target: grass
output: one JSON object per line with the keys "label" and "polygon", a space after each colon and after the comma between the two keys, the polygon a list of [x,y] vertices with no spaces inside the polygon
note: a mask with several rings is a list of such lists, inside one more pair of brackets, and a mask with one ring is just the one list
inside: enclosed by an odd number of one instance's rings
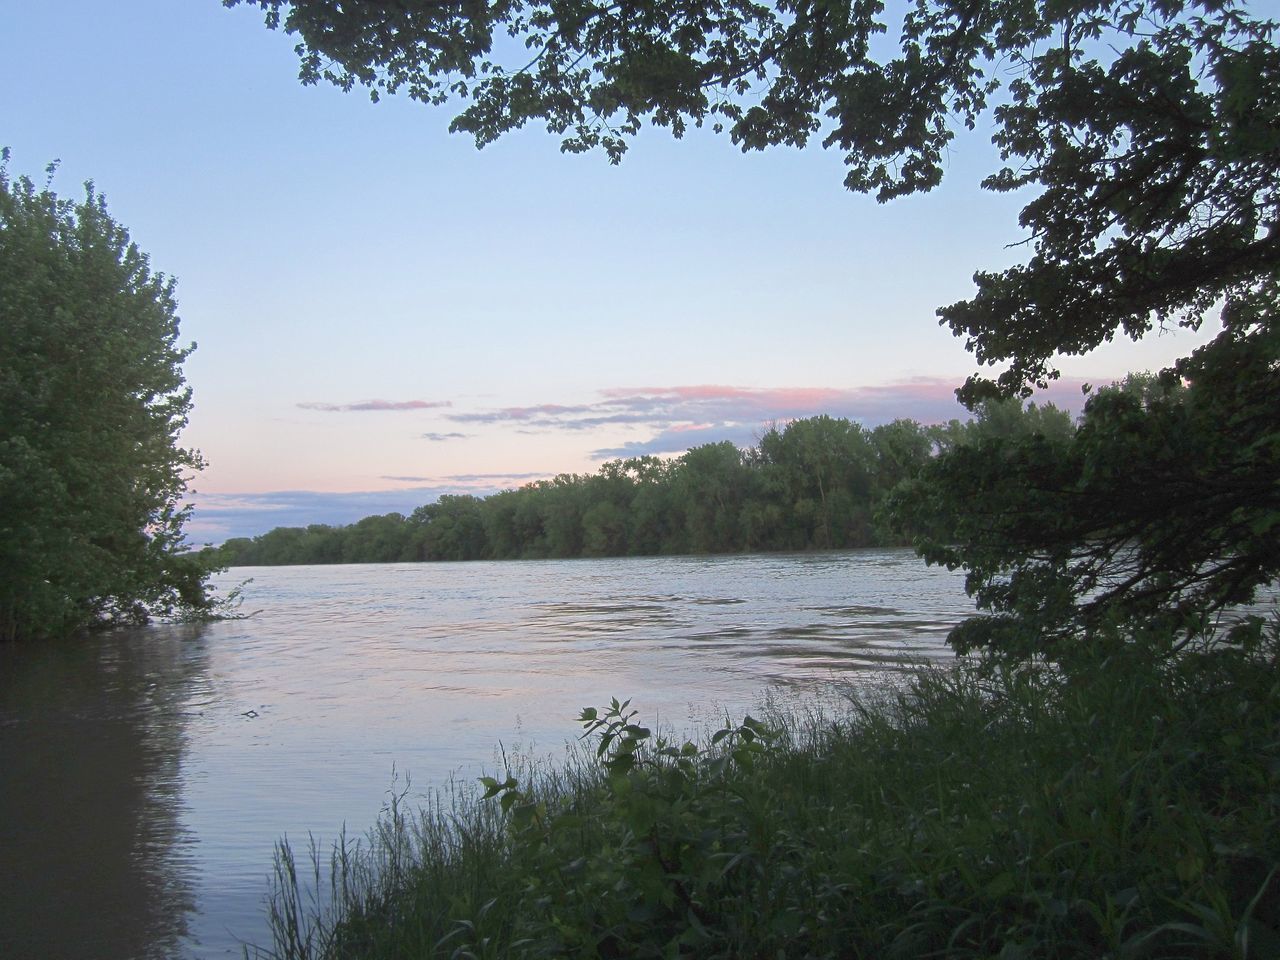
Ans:
{"label": "grass", "polygon": [[[921,674],[904,690],[878,697],[862,694],[801,712],[773,710],[690,744],[652,735],[623,703],[582,714],[590,746],[561,763],[506,772],[482,784],[487,798],[456,783],[417,812],[396,801],[370,836],[309,854],[310,880],[299,880],[294,852],[281,845],[272,908],[275,958],[740,957],[779,958],[1280,958],[1280,678],[1274,632],[1251,649],[1198,649],[1158,662],[1131,650],[1067,677],[1041,666],[994,674],[971,664]],[[300,892],[323,884],[330,894],[323,905]]]}

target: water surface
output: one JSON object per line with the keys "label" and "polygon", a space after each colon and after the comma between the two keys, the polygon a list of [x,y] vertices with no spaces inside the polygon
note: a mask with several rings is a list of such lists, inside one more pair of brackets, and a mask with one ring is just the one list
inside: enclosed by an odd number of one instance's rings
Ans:
{"label": "water surface", "polygon": [[630,696],[645,719],[679,727],[750,708],[769,687],[799,695],[948,655],[945,633],[971,609],[958,574],[927,568],[906,550],[830,554],[233,569],[219,579],[224,589],[249,577],[243,619],[197,627],[164,626],[109,633],[84,642],[0,648],[0,951],[4,958],[239,957],[241,941],[266,942],[263,903],[275,840],[366,829],[393,788],[412,776],[412,794],[493,765],[495,747],[551,752],[577,733],[573,718],[582,706]]}

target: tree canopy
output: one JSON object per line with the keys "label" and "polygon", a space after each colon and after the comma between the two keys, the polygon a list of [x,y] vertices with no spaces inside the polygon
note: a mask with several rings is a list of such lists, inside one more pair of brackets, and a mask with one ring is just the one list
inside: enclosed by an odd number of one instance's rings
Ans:
{"label": "tree canopy", "polygon": [[975,378],[966,386],[966,398],[1021,393],[1056,376],[1054,355],[1083,353],[1121,333],[1135,338],[1169,321],[1197,327],[1210,309],[1221,303],[1228,337],[1238,338],[1273,318],[1280,250],[1280,60],[1274,41],[1275,23],[1230,0],[915,0],[890,19],[881,0],[781,0],[771,5],[745,0],[643,0],[616,5],[583,0],[405,0],[392,4],[336,3],[326,0],[223,0],[229,6],[256,1],[270,25],[297,34],[302,81],[368,87],[373,96],[401,91],[424,102],[462,104],[451,129],[471,133],[480,146],[532,120],[543,121],[570,152],[601,148],[616,162],[645,122],[683,134],[690,124],[724,130],[745,150],[815,141],[844,153],[849,190],[874,191],[881,201],[935,187],[943,178],[946,150],[960,129],[988,122],[1005,162],[983,182],[990,190],[1039,189],[1020,216],[1032,253],[1027,262],[1000,273],[978,273],[976,295],[939,312],[983,364],[1008,363],[994,383]]}
{"label": "tree canopy", "polygon": [[107,212],[104,200],[89,183],[82,203],[69,202],[23,178],[8,177],[6,152],[0,166],[0,639],[58,635],[94,624],[143,621],[151,615],[207,609],[202,560],[183,552],[182,526],[189,512],[180,504],[189,473],[202,465],[198,454],[177,444],[192,403],[179,366],[192,348],[179,345],[173,280],[150,270],[148,260]]}
{"label": "tree canopy", "polygon": [[[934,188],[944,176],[947,147],[964,129],[988,129],[1001,158],[981,185],[1027,197],[1017,225],[1027,257],[1003,272],[977,272],[972,297],[940,308],[937,314],[995,376],[972,376],[958,393],[972,407],[995,397],[1026,397],[1058,376],[1057,358],[1174,325],[1196,328],[1216,312],[1224,329],[1215,339],[1162,375],[1166,388],[1186,386],[1186,396],[1143,404],[1119,394],[1096,397],[1089,430],[1066,447],[1032,440],[996,441],[1012,477],[993,477],[989,458],[946,454],[918,493],[958,512],[951,545],[923,541],[926,556],[968,569],[980,605],[1037,630],[1049,622],[1034,611],[1057,610],[1057,624],[1138,621],[1171,604],[1180,624],[1253,595],[1253,588],[1280,575],[1274,540],[1280,422],[1280,64],[1275,21],[1236,0],[915,0],[888,6],[880,0],[711,0],[641,0],[613,5],[584,0],[403,0],[394,4],[340,4],[325,0],[223,0],[228,6],[255,1],[271,26],[295,33],[303,80],[460,105],[450,129],[471,133],[480,146],[530,121],[542,121],[571,153],[600,148],[616,163],[646,122],[682,136],[690,126],[710,125],[746,150],[816,142],[844,153],[846,187],[886,200]],[[985,493],[998,479],[1015,509],[989,531],[975,512],[1000,506]],[[1210,536],[1194,536],[1203,512],[1210,516]]]}
{"label": "tree canopy", "polygon": [[[1216,368],[1202,368],[1192,389],[1169,376],[1134,377],[1094,394],[1075,431],[1040,427],[1023,416],[1019,432],[976,430],[892,493],[889,510],[906,528],[917,532],[917,547],[927,560],[967,570],[967,587],[989,615],[968,621],[951,639],[961,651],[984,650],[1019,660],[1038,652],[1069,661],[1084,637],[1094,649],[1126,639],[1125,628],[1142,627],[1149,642],[1168,647],[1205,633],[1215,615],[1230,605],[1245,603],[1280,574],[1280,437],[1275,430],[1277,374],[1266,359],[1248,350]],[[1270,424],[1260,442],[1241,446],[1239,435],[1257,432],[1257,424]]]}
{"label": "tree canopy", "polygon": [[[277,528],[259,537],[228,540],[215,554],[228,565],[256,565],[496,559],[786,551],[905,545],[910,537],[882,523],[881,507],[897,484],[917,474],[935,445],[948,445],[954,433],[968,434],[969,425],[927,428],[905,418],[869,430],[844,419],[820,416],[769,428],[754,447],[743,450],[728,441],[694,447],[679,457],[663,459],[649,455],[605,462],[595,475],[566,474],[488,496],[446,495],[406,516],[396,513],[367,518],[346,527]],[[1002,422],[1011,430],[1040,420],[1011,400]]]}

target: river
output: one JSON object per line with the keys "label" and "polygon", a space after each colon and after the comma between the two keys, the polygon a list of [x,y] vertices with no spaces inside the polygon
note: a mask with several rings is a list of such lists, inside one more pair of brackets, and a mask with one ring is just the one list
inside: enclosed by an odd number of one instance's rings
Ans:
{"label": "river", "polygon": [[902,670],[913,663],[949,657],[945,633],[972,609],[958,574],[926,567],[906,550],[824,554],[232,569],[216,581],[225,590],[249,578],[240,620],[115,631],[75,642],[0,647],[0,955],[8,960],[239,957],[242,942],[267,942],[264,904],[275,841],[366,830],[393,789],[417,795],[444,781],[494,769],[495,750],[552,753],[576,733],[579,708],[629,696],[644,719],[682,728],[748,709],[770,689],[797,696]]}

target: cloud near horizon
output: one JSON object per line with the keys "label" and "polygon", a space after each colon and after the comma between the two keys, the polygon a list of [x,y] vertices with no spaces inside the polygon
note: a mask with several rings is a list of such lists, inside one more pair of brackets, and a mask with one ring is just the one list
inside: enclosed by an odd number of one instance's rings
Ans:
{"label": "cloud near horizon", "polygon": [[308,491],[302,490],[231,494],[197,494],[189,498],[194,507],[192,520],[185,525],[188,541],[196,547],[208,543],[216,545],[233,538],[258,536],[278,527],[305,527],[312,524],[349,525],[369,516],[397,512],[407,516],[419,507],[435,501],[443,494],[471,493],[482,495],[497,492],[498,488],[470,487],[459,484],[442,484],[377,491],[343,492]]}
{"label": "cloud near horizon", "polygon": [[648,440],[628,442],[616,447],[601,448],[592,451],[591,456],[596,459],[615,459],[636,457],[646,455],[679,455],[694,447],[728,440],[741,448],[754,446],[765,429],[760,425],[705,425],[689,428],[675,427],[660,432]]}
{"label": "cloud near horizon", "polygon": [[413,486],[372,491],[336,492],[300,490],[269,491],[252,493],[192,493],[187,500],[194,506],[193,517],[185,526],[189,543],[198,546],[208,543],[219,544],[230,538],[257,536],[277,527],[304,527],[312,524],[347,525],[369,516],[397,512],[408,516],[416,509],[447,494],[470,494],[482,497],[535,480],[546,479],[551,475],[544,472],[459,474],[436,477],[384,476],[382,480],[414,484]]}
{"label": "cloud near horizon", "polygon": [[503,487],[524,481],[549,478],[551,475],[545,472],[526,472],[522,473],[451,474],[438,478],[460,484],[498,484]]}
{"label": "cloud near horizon", "polygon": [[[848,388],[806,387],[751,388],[709,384],[663,387],[609,388],[600,391],[598,402],[575,405],[545,404],[446,414],[446,419],[457,423],[511,426],[523,433],[590,430],[608,426],[650,430],[650,437],[592,451],[593,459],[682,452],[692,446],[729,439],[741,446],[751,445],[769,425],[824,414],[847,419],[872,427],[903,417],[930,424],[968,416],[953,394],[959,381],[937,377],[921,377],[890,384]],[[1051,401],[1076,413],[1082,407],[1081,381],[1063,378],[1037,398],[1040,402]]]}
{"label": "cloud near horizon", "polygon": [[406,411],[445,408],[452,407],[452,401],[429,401],[421,400],[391,401],[375,399],[351,403],[341,404],[318,402],[300,402],[295,405],[301,409],[330,412]]}
{"label": "cloud near horizon", "polygon": [[[614,444],[590,451],[590,458],[599,461],[643,455],[678,455],[693,447],[728,440],[741,447],[753,446],[770,425],[822,414],[845,418],[871,427],[904,417],[928,424],[969,416],[953,395],[958,381],[922,377],[893,384],[852,388],[748,388],[712,385],[604,389],[594,403],[568,405],[555,403],[445,414],[449,421],[506,427],[521,432],[585,431],[613,426],[612,434],[597,438]],[[305,490],[191,495],[196,512],[187,527],[191,543],[220,542],[233,537],[256,536],[276,527],[353,523],[366,516],[391,512],[409,513],[445,494],[487,495],[554,475],[546,472],[462,473],[434,476],[382,475],[383,482],[412,485],[386,490],[335,493]],[[1051,402],[1076,414],[1083,407],[1082,381],[1064,378],[1035,398],[1037,402]],[[367,401],[361,404],[310,406],[314,409],[337,410],[417,409],[449,407],[449,402],[405,401]],[[459,439],[461,434],[422,434],[423,438]]]}

